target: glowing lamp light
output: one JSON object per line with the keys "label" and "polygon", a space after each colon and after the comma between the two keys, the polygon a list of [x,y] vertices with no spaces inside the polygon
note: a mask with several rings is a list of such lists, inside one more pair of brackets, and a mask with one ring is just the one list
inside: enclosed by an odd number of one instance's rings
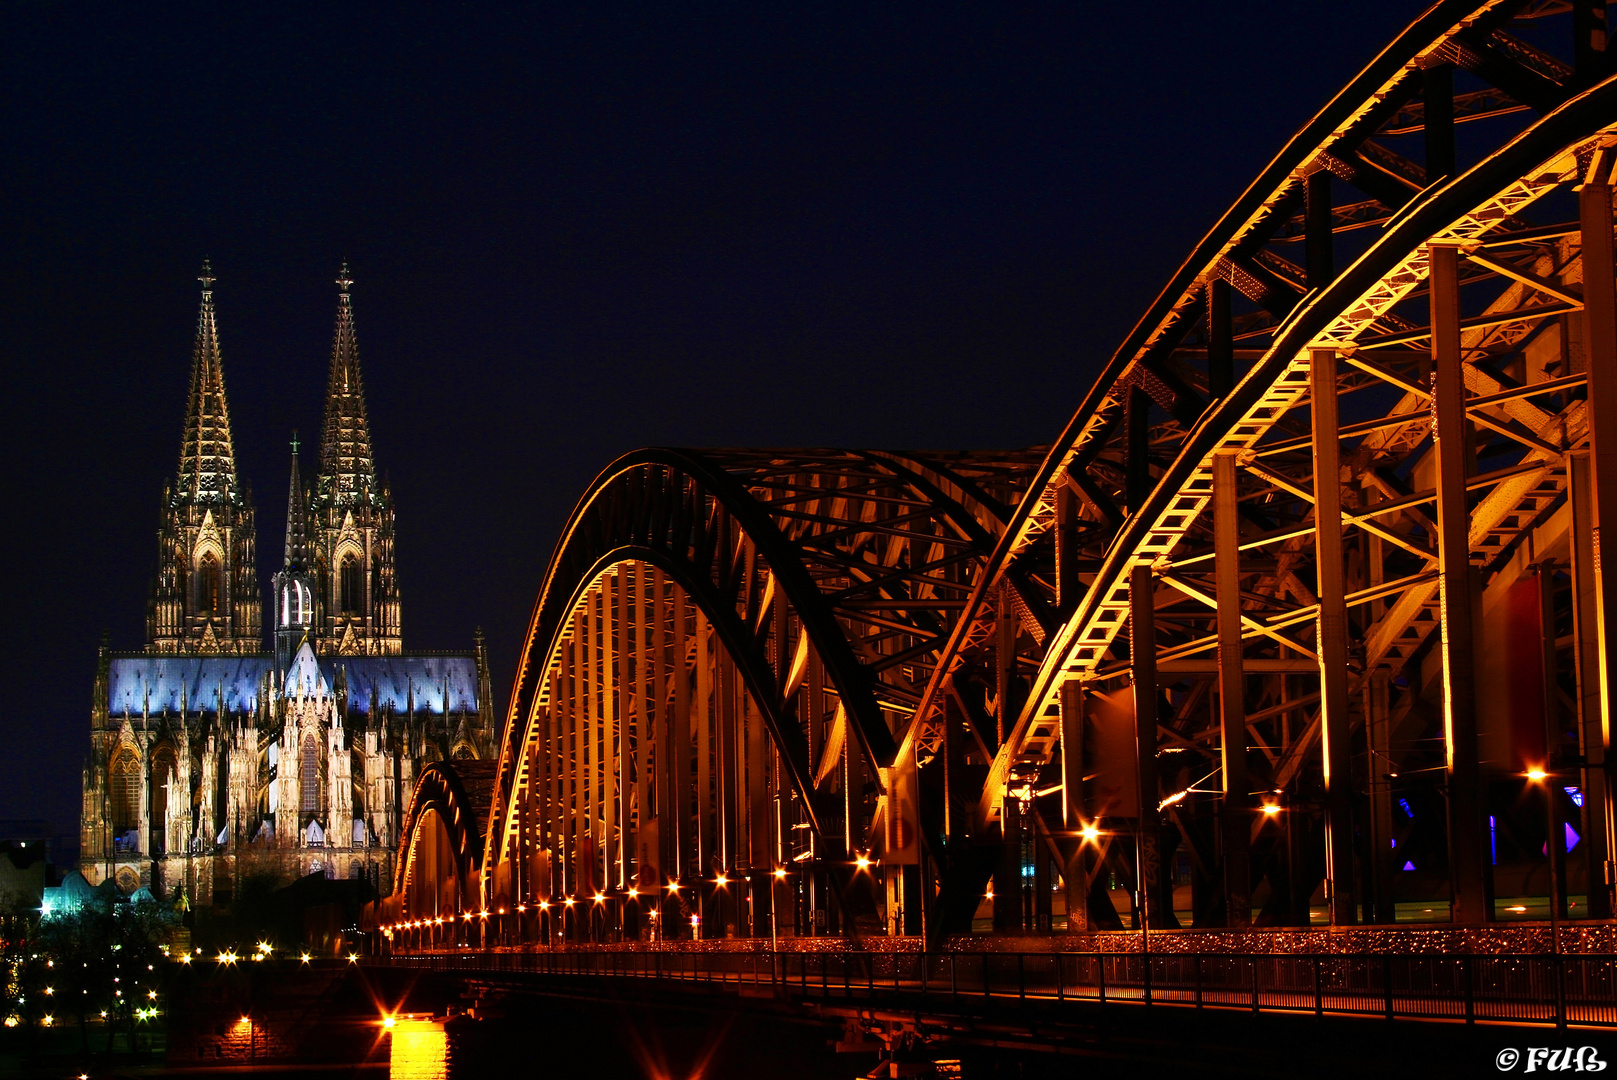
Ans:
{"label": "glowing lamp light", "polygon": [[678,883],[672,881],[667,885],[667,889],[672,893],[677,894],[680,887]]}
{"label": "glowing lamp light", "polygon": [[498,909],[498,914],[502,915],[502,916],[506,914],[506,908],[502,907]]}
{"label": "glowing lamp light", "polygon": [[472,915],[469,911],[463,914],[463,920],[468,922],[472,919]]}
{"label": "glowing lamp light", "polygon": [[1273,803],[1266,803],[1261,806],[1262,813],[1268,816],[1273,816],[1281,812],[1281,807]]}
{"label": "glowing lamp light", "polygon": [[154,1000],[158,997],[156,989],[148,991],[148,999]]}
{"label": "glowing lamp light", "polygon": [[594,895],[593,899],[596,904],[600,904],[604,902],[606,898],[602,892],[598,892]]}
{"label": "glowing lamp light", "polygon": [[872,861],[867,854],[860,853],[856,858],[855,863],[857,869],[861,871],[867,870],[871,866]]}
{"label": "glowing lamp light", "polygon": [[42,1017],[42,1025],[48,1027],[52,1025],[54,1021],[52,1014],[47,1014]]}
{"label": "glowing lamp light", "polygon": [[310,963],[311,957],[309,953],[305,952],[300,955],[301,964],[302,963],[306,965]]}
{"label": "glowing lamp light", "polygon": [[774,871],[774,877],[778,880],[785,880],[787,876],[787,871],[783,868],[776,868]]}
{"label": "glowing lamp light", "polygon": [[445,920],[441,917],[435,918],[435,923],[438,925],[442,925]]}
{"label": "glowing lamp light", "polygon": [[487,909],[482,909],[479,913],[479,917],[485,919],[488,917],[489,913]]}
{"label": "glowing lamp light", "polygon": [[728,883],[728,879],[726,875],[720,873],[715,880],[715,884],[719,887],[725,887]]}
{"label": "glowing lamp light", "polygon": [[1530,768],[1525,775],[1530,781],[1537,782],[1542,782],[1548,775],[1546,771],[1541,768]]}
{"label": "glowing lamp light", "polygon": [[550,906],[549,901],[541,901],[538,906],[541,911],[548,911]]}
{"label": "glowing lamp light", "polygon": [[239,1021],[239,1025],[250,1025],[251,1021],[250,1017],[244,1014]]}
{"label": "glowing lamp light", "polygon": [[382,1024],[383,1028],[391,1029],[396,1026],[396,1018],[390,1015],[383,1019]]}
{"label": "glowing lamp light", "polygon": [[525,913],[527,908],[525,904],[519,904],[517,907],[517,913]]}
{"label": "glowing lamp light", "polygon": [[48,986],[44,988],[44,993],[48,996],[53,995],[54,991],[53,987]]}
{"label": "glowing lamp light", "polygon": [[353,964],[357,964],[359,957],[357,953],[350,953],[347,958],[349,963]]}
{"label": "glowing lamp light", "polygon": [[1092,843],[1096,841],[1100,835],[1100,830],[1092,824],[1083,827],[1080,833],[1084,841]]}
{"label": "glowing lamp light", "polygon": [[567,907],[572,907],[576,903],[575,898],[571,897],[567,897],[564,902]]}
{"label": "glowing lamp light", "polygon": [[273,948],[268,942],[259,942],[257,946],[260,953],[268,954],[272,952]]}
{"label": "glowing lamp light", "polygon": [[631,886],[628,891],[628,895],[631,899],[638,897],[638,891],[636,888]]}

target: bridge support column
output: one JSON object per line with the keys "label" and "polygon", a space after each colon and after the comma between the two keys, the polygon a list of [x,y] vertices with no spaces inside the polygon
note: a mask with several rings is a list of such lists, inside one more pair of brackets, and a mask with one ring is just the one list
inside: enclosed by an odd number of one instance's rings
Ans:
{"label": "bridge support column", "polygon": [[1061,728],[1061,756],[1063,791],[1063,829],[1069,834],[1061,845],[1064,856],[1062,871],[1068,933],[1089,929],[1088,908],[1088,862],[1085,841],[1070,836],[1088,825],[1084,795],[1085,756],[1083,751],[1085,694],[1082,685],[1075,680],[1068,680],[1061,688],[1060,706]]}
{"label": "bridge support column", "polygon": [[1137,883],[1145,928],[1164,929],[1174,925],[1170,884],[1164,873],[1161,840],[1160,790],[1156,754],[1159,691],[1157,681],[1154,587],[1150,565],[1136,564],[1130,570],[1130,649],[1133,680],[1139,810],[1137,842]]}
{"label": "bridge support column", "polygon": [[1250,860],[1251,820],[1246,729],[1244,651],[1243,644],[1236,459],[1234,452],[1220,452],[1214,456],[1213,500],[1218,649],[1218,683],[1223,794],[1220,823],[1226,924],[1235,928],[1250,924]]}
{"label": "bridge support column", "polygon": [[1434,368],[1434,413],[1441,625],[1449,808],[1450,862],[1453,897],[1452,918],[1455,923],[1481,923],[1491,919],[1491,907],[1482,841],[1482,799],[1475,697],[1474,584],[1469,551],[1469,515],[1466,486],[1470,457],[1461,351],[1457,247],[1451,244],[1430,244],[1430,277],[1431,345]]}
{"label": "bridge support column", "polygon": [[1591,866],[1590,898],[1592,907],[1596,891],[1608,915],[1612,912],[1614,875],[1611,859],[1617,843],[1614,827],[1610,771],[1612,730],[1617,721],[1617,543],[1613,555],[1602,556],[1603,513],[1610,510],[1617,521],[1617,294],[1614,290],[1613,199],[1608,177],[1615,155],[1610,147],[1595,153],[1587,181],[1580,190],[1585,342],[1591,450],[1588,459],[1589,565],[1592,570],[1588,593],[1597,668],[1583,684],[1595,692],[1585,699],[1586,754],[1599,778],[1600,799],[1591,812],[1591,829],[1603,837],[1602,866]]}
{"label": "bridge support column", "polygon": [[1317,348],[1310,353],[1315,513],[1316,587],[1319,605],[1316,640],[1321,676],[1321,737],[1325,802],[1327,902],[1332,926],[1357,923],[1357,892],[1353,874],[1352,781],[1347,683],[1347,637],[1342,530],[1339,428],[1335,351]]}

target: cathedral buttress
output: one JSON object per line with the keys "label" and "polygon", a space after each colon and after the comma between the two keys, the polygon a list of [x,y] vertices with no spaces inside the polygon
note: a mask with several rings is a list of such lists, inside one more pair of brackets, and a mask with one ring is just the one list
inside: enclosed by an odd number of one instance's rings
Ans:
{"label": "cathedral buttress", "polygon": [[350,291],[352,282],[345,262],[337,282],[340,288],[322,445],[322,470],[313,499],[318,534],[315,544],[320,616],[317,625],[323,652],[346,654],[396,654],[401,652],[400,597],[394,566],[394,512],[390,491],[378,482],[364,401]]}
{"label": "cathedral buttress", "polygon": [[159,535],[159,569],[148,612],[147,651],[163,653],[257,653],[261,648],[261,607],[256,566],[254,516],[249,491],[237,474],[224,382],[212,286],[215,279],[206,261],[199,279],[203,284],[177,481],[166,493]]}

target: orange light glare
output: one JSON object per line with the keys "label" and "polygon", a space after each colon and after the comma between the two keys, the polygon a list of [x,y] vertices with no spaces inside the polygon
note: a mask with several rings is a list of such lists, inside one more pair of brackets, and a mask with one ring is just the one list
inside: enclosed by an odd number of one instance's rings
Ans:
{"label": "orange light glare", "polygon": [[1261,809],[1266,816],[1272,816],[1281,812],[1281,807],[1272,803],[1264,803]]}
{"label": "orange light glare", "polygon": [[1545,770],[1538,768],[1528,769],[1526,774],[1527,778],[1534,782],[1542,782],[1548,775]]}

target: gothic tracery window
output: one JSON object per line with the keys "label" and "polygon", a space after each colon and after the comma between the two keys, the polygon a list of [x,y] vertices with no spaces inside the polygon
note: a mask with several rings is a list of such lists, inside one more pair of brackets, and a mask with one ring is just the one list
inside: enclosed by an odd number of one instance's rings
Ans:
{"label": "gothic tracery window", "polygon": [[359,613],[363,607],[363,576],[360,561],[351,554],[343,557],[339,573],[340,609],[345,613]]}
{"label": "gothic tracery window", "polygon": [[115,756],[110,769],[110,813],[112,828],[116,834],[139,828],[140,763],[138,754],[131,748],[125,747]]}
{"label": "gothic tracery window", "polygon": [[315,739],[311,736],[304,740],[301,751],[300,770],[300,813],[305,816],[319,812],[319,796],[320,786],[318,749]]}
{"label": "gothic tracery window", "polygon": [[221,577],[219,561],[212,552],[208,552],[200,559],[197,575],[197,611],[215,614],[219,613],[221,601]]}

